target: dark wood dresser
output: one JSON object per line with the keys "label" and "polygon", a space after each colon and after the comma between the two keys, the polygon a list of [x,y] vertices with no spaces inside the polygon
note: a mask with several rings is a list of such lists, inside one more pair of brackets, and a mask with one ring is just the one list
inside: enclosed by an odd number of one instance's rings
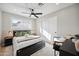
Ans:
{"label": "dark wood dresser", "polygon": [[14,44],[12,43],[13,37],[12,36],[8,36],[4,38],[4,46],[8,46]]}

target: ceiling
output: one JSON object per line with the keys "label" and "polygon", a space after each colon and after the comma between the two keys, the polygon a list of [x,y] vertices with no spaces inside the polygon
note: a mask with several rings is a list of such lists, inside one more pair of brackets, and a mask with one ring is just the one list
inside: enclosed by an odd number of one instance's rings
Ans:
{"label": "ceiling", "polygon": [[[42,3],[45,5],[39,6],[38,3],[0,3],[0,9],[3,11],[15,14],[20,15],[25,17],[29,17],[29,14],[24,14],[21,12],[25,12],[29,13],[30,12],[29,8],[33,8],[35,11],[33,12],[42,12],[44,14],[38,17],[41,17],[52,12],[52,13],[61,9],[72,5],[72,3],[62,3],[58,4],[54,3]],[[35,18],[33,15],[31,18]]]}

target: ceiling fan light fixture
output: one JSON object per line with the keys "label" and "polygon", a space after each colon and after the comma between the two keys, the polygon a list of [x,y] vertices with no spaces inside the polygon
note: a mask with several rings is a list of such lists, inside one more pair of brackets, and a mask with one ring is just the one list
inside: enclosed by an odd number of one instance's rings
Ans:
{"label": "ceiling fan light fixture", "polygon": [[44,3],[38,3],[38,4],[40,7],[44,5]]}

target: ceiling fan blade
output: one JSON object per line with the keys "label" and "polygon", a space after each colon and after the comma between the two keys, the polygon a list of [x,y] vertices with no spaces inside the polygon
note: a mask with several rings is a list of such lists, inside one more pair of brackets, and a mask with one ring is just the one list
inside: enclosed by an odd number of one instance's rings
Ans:
{"label": "ceiling fan blade", "polygon": [[34,13],[37,15],[42,15],[44,13]]}
{"label": "ceiling fan blade", "polygon": [[39,17],[34,14],[35,17],[38,18],[39,18]]}

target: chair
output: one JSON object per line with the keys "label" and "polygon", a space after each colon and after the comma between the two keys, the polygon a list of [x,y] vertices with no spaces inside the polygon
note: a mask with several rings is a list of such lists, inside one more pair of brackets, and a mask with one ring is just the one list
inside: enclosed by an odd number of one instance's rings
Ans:
{"label": "chair", "polygon": [[[60,51],[60,46],[61,48],[62,44],[64,41],[61,36],[54,36],[53,39],[54,42],[53,46],[54,52],[54,56],[56,56],[56,51]],[[60,41],[60,39],[61,39],[61,40]]]}

